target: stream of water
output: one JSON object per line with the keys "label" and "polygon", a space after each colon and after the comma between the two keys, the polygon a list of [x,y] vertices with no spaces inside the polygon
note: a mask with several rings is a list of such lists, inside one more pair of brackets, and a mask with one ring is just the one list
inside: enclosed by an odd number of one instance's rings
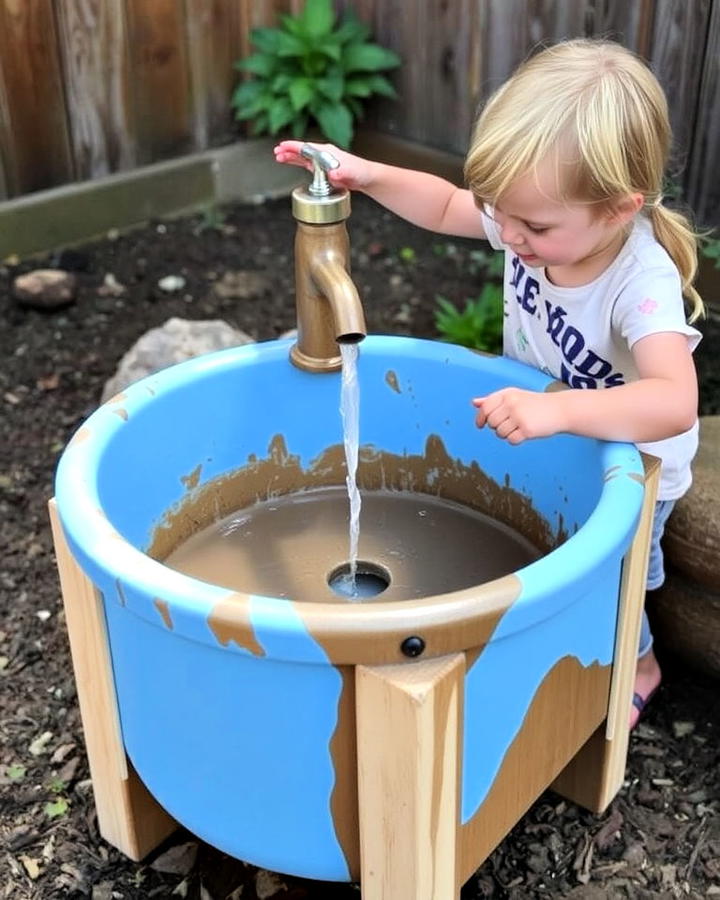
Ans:
{"label": "stream of water", "polygon": [[357,374],[358,344],[344,343],[340,345],[342,360],[342,380],[340,409],[343,425],[343,436],[347,471],[346,480],[350,509],[349,540],[349,571],[343,580],[343,592],[353,599],[360,596],[357,581],[357,565],[360,519],[361,499],[356,479],[357,473],[359,446],[359,387]]}

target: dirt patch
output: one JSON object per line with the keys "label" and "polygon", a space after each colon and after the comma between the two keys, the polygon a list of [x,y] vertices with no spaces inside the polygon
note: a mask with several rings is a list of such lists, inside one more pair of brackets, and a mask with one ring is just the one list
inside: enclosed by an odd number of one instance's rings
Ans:
{"label": "dirt patch", "polygon": [[[0,896],[7,898],[127,898],[182,897],[215,900],[358,898],[356,886],[318,883],[264,872],[229,858],[182,831],[142,865],[128,861],[98,837],[46,510],[57,458],[73,432],[94,408],[121,356],[142,333],[174,316],[199,319],[221,318],[259,340],[274,338],[294,326],[292,255],[294,226],[286,200],[148,226],[41,262],[42,266],[60,263],[75,268],[80,286],[76,303],[50,314],[21,307],[10,297],[11,278],[39,263],[0,267],[0,542],[0,689],[0,834]],[[665,651],[666,681],[631,741],[626,785],[606,813],[596,817],[549,793],[541,797],[463,889],[462,898],[656,898],[720,896],[720,721],[717,683],[675,665]],[[434,337],[433,310],[437,293],[457,303],[478,295],[482,284],[473,242],[446,239],[414,229],[363,198],[356,198],[350,224],[354,273],[365,302],[370,331]],[[703,414],[720,413],[720,322],[717,311],[701,326],[706,335],[697,353]],[[181,276],[184,287],[169,294],[157,285],[166,276]]]}

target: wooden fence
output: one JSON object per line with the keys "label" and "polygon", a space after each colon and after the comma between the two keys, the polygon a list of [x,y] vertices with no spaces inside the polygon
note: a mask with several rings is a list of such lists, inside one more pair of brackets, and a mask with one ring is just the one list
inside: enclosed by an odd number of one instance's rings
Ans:
{"label": "wooden fence", "polygon": [[[228,142],[242,134],[229,113],[229,97],[238,76],[231,63],[249,51],[249,30],[257,25],[274,23],[278,12],[298,12],[303,0],[0,0],[0,200],[71,181],[88,179]],[[372,27],[375,40],[399,53],[404,63],[392,76],[400,95],[400,102],[382,101],[374,105],[368,122],[380,131],[453,153],[463,154],[477,107],[537,43],[584,35],[611,36],[642,54],[656,71],[668,94],[677,144],[675,167],[677,180],[699,220],[711,225],[720,222],[720,180],[716,176],[720,146],[720,0],[336,0],[338,13],[350,7]]]}

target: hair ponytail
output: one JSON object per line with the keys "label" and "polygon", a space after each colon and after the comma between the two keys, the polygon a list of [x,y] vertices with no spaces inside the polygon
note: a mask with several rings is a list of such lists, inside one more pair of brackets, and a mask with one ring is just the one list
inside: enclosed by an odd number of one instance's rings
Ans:
{"label": "hair ponytail", "polygon": [[683,295],[692,306],[688,322],[692,322],[705,313],[703,301],[693,285],[698,266],[697,251],[697,236],[688,219],[681,213],[663,206],[660,201],[649,206],[650,218],[656,238],[668,253],[678,269],[681,277]]}

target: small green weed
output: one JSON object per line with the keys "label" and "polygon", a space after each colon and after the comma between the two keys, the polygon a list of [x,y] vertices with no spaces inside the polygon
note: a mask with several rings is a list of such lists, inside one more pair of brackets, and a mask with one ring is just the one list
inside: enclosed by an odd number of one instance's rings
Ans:
{"label": "small green weed", "polygon": [[473,276],[480,275],[490,279],[498,279],[502,277],[504,269],[504,254],[493,250],[475,249],[467,252],[461,251],[453,242],[445,242],[432,245],[433,253],[437,256],[456,261],[457,268],[463,268]]}
{"label": "small green weed", "polygon": [[473,250],[469,254],[469,270],[471,275],[483,274],[489,278],[501,278],[503,274],[505,257],[503,253],[495,251]]}
{"label": "small green weed", "polygon": [[449,241],[440,243],[433,244],[432,249],[434,254],[440,257],[453,258],[458,256],[458,246]]}
{"label": "small green weed", "polygon": [[202,209],[201,218],[200,222],[196,228],[194,233],[198,234],[208,230],[221,230],[225,222],[225,213],[217,206],[213,204],[209,204]]}
{"label": "small green weed", "polygon": [[411,247],[406,246],[401,248],[398,252],[398,256],[401,261],[405,263],[411,265],[417,262],[417,256],[415,250]]}
{"label": "small green weed", "polygon": [[48,787],[52,794],[60,794],[64,792],[67,786],[65,782],[61,779],[56,776],[53,776],[48,783]]}
{"label": "small green weed", "polygon": [[437,307],[435,313],[435,325],[443,340],[471,348],[493,353],[500,353],[502,349],[503,307],[502,287],[495,283],[486,283],[483,288],[479,297],[473,300],[468,300],[463,310],[459,310],[453,303],[441,296],[437,296]]}
{"label": "small green weed", "polygon": [[69,808],[69,803],[64,797],[58,797],[55,801],[49,802],[45,804],[44,811],[47,817],[50,819],[58,818],[64,816],[67,812]]}

